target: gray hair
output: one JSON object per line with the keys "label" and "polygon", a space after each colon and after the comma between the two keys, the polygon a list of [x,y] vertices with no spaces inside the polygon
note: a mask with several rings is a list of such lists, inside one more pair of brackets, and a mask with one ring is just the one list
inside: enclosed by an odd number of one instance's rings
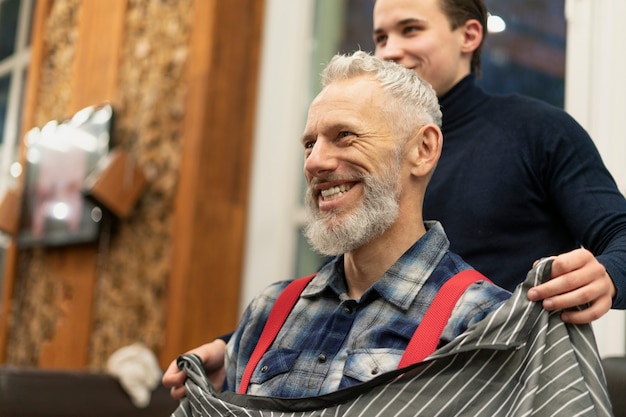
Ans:
{"label": "gray hair", "polygon": [[331,60],[322,73],[322,85],[325,87],[336,81],[346,80],[363,76],[369,76],[380,82],[384,90],[391,99],[389,104],[384,107],[394,122],[394,128],[401,129],[401,133],[408,134],[429,123],[433,123],[441,127],[442,113],[434,90],[429,83],[423,80],[413,71],[393,62],[381,60],[363,51],[357,51],[350,55],[335,55]]}

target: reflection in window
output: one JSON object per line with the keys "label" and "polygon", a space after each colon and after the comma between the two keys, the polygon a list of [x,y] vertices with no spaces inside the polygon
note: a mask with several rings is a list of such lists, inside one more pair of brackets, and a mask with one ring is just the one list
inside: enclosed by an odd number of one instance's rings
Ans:
{"label": "reflection in window", "polygon": [[0,197],[3,193],[5,188],[11,181],[9,177],[9,167],[15,160],[17,153],[17,145],[20,132],[21,108],[25,84],[27,67],[30,55],[30,49],[29,45],[32,14],[35,0],[0,0]]}
{"label": "reflection in window", "polygon": [[564,13],[564,0],[547,0],[528,2],[504,2],[496,0],[486,0],[491,15],[502,17],[507,29],[498,33],[490,33],[487,37],[482,57],[482,76],[478,83],[486,90],[493,93],[507,93],[516,92],[537,98],[562,108],[564,103],[565,44],[566,34],[566,25]]}
{"label": "reflection in window", "polygon": [[[35,0],[0,0],[0,200],[4,197],[5,191],[14,184],[15,178],[11,176],[10,169],[17,159],[18,147],[18,139],[20,132],[21,109],[30,53],[29,49],[31,21]],[[4,267],[5,251],[10,241],[9,237],[4,233],[0,233],[0,298],[1,296]]]}
{"label": "reflection in window", "polygon": [[[0,76],[0,132],[4,131],[6,116],[7,112],[8,100],[9,88],[11,77],[10,75]],[[0,146],[3,142],[3,136],[5,135],[0,134]]]}
{"label": "reflection in window", "polygon": [[20,0],[0,0],[0,61],[8,57],[14,53],[17,34],[17,29],[18,19]]}
{"label": "reflection in window", "polygon": [[35,2],[31,0],[0,0],[0,122],[0,194],[7,180],[8,166],[13,162],[16,152],[16,145],[20,127],[21,106],[25,82],[25,76],[30,54],[29,42],[30,38],[29,34],[31,25],[32,11]]}
{"label": "reflection in window", "polygon": [[[563,108],[564,91],[566,22],[564,14],[565,0],[542,0],[513,2],[496,0],[486,0],[486,4],[491,15],[500,17],[506,26],[505,31],[488,34],[482,53],[482,76],[478,84],[491,93],[507,93],[516,92],[540,99]],[[374,48],[371,35],[373,26],[372,15],[374,0],[344,0],[346,18],[340,43],[336,50],[347,53],[359,49],[372,52]]]}

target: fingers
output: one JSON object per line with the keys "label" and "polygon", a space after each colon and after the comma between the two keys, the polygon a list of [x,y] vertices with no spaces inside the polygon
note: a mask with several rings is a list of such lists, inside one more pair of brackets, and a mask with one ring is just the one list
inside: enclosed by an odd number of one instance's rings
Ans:
{"label": "fingers", "polygon": [[[611,289],[614,285],[606,272],[600,276],[589,278],[592,280],[571,280],[568,285],[558,286],[563,292],[558,295],[552,296],[543,300],[542,304],[544,308],[549,311],[560,310],[567,310],[579,306],[585,306],[584,310],[576,311],[564,311],[562,317],[564,321],[575,324],[589,323],[599,318],[610,310],[612,303]],[[578,288],[572,289],[580,284]],[[564,278],[558,277],[554,279]]]}
{"label": "fingers", "polygon": [[176,360],[172,361],[163,375],[162,379],[162,383],[165,387],[170,389],[170,396],[175,399],[179,400],[185,396],[184,383],[186,379],[186,375],[181,371],[179,370],[177,365]]}
{"label": "fingers", "polygon": [[226,344],[222,339],[217,339],[212,342],[199,347],[196,353],[202,360],[206,375],[216,391],[219,393],[224,385],[225,377],[224,359],[226,350]]}
{"label": "fingers", "polygon": [[591,253],[582,249],[580,249],[555,257],[552,264],[552,274],[550,280],[529,290],[528,297],[533,301],[543,300],[545,308],[551,310],[568,308],[592,302],[610,290],[609,280],[610,281],[603,266],[597,262]]}
{"label": "fingers", "polygon": [[591,274],[589,271],[576,271],[564,275],[558,276],[539,286],[534,289],[538,294],[542,295],[538,299],[543,301],[544,308],[550,311],[560,309],[566,309],[594,302],[599,299],[606,297],[610,300],[610,289],[612,282],[606,273],[599,275],[595,273]]}
{"label": "fingers", "polygon": [[552,265],[552,279],[559,277],[566,277],[571,285],[576,285],[579,287],[592,281],[606,274],[604,266],[599,263],[591,252],[585,249],[577,249],[570,252],[562,254],[554,258]]}
{"label": "fingers", "polygon": [[224,341],[220,339],[217,339],[213,341],[200,346],[188,352],[189,353],[195,354],[201,359],[204,368],[207,373],[218,369],[223,368],[226,345]]}
{"label": "fingers", "polygon": [[166,370],[162,378],[162,382],[165,387],[168,388],[184,383],[185,378],[185,374],[181,371],[178,368],[176,361],[174,359],[170,364]]}
{"label": "fingers", "polygon": [[[188,353],[197,355],[201,360],[207,376],[217,392],[220,392],[225,380],[224,360],[226,345],[224,341],[220,339],[216,339],[215,341],[202,345],[187,352]],[[170,389],[170,395],[173,399],[178,400],[182,399],[186,394],[184,384],[187,378],[185,373],[179,370],[175,359],[169,365],[162,378],[162,383],[165,387]]]}
{"label": "fingers", "polygon": [[588,250],[578,249],[555,257],[552,266],[552,280],[530,289],[528,293],[528,298],[533,301],[543,300],[542,304],[545,309],[550,311],[557,310],[564,310],[583,305],[588,304],[588,307],[581,311],[568,311],[563,313],[563,321],[576,324],[587,323],[597,319],[610,310],[615,292],[614,284],[604,268]]}
{"label": "fingers", "polygon": [[174,400],[178,400],[179,401],[182,399],[186,396],[186,391],[184,385],[180,385],[182,386],[175,387],[171,387],[170,391],[170,395]]}
{"label": "fingers", "polygon": [[564,311],[561,315],[562,320],[567,323],[576,324],[587,324],[598,319],[608,312],[612,305],[612,299],[608,297],[603,297],[590,304],[587,308],[580,310]]}

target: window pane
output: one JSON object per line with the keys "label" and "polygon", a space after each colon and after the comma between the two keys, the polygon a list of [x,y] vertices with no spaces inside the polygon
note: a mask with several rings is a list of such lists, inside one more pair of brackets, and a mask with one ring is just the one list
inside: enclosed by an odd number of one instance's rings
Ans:
{"label": "window pane", "polygon": [[[486,4],[491,14],[501,17],[506,24],[506,31],[488,34],[482,53],[482,76],[477,83],[491,93],[505,93],[516,92],[540,99],[562,108],[564,100],[564,86],[566,23],[564,13],[564,0],[538,0],[513,2],[497,0],[485,0]],[[372,31],[372,13],[374,0],[344,0],[346,8],[342,39],[336,50],[343,52],[351,52],[357,49],[373,52]]]}
{"label": "window pane", "polygon": [[346,18],[341,42],[337,49],[340,53],[350,53],[360,49],[367,52],[374,53],[374,45],[372,37],[373,23],[373,11],[375,0],[344,0],[345,6],[347,10],[345,14]]}
{"label": "window pane", "polygon": [[504,2],[497,0],[487,0],[486,3],[491,14],[502,18],[506,26],[504,31],[497,33],[491,33],[487,36],[482,57],[482,76],[478,83],[488,91],[495,93],[504,93],[517,92],[537,98],[562,108],[564,103],[564,88],[566,25],[564,13],[564,0],[539,0],[520,2]]}
{"label": "window pane", "polygon": [[0,60],[4,59],[14,53],[15,42],[16,38],[19,8],[19,0],[0,0]]}
{"label": "window pane", "polygon": [[34,11],[37,5],[37,0],[33,0],[32,5],[30,9],[28,9],[28,27],[27,34],[26,45],[30,45],[31,43],[32,28]]}
{"label": "window pane", "polygon": [[2,145],[4,141],[4,128],[6,120],[6,116],[8,103],[8,92],[10,83],[11,75],[7,75],[0,78],[0,145]]}

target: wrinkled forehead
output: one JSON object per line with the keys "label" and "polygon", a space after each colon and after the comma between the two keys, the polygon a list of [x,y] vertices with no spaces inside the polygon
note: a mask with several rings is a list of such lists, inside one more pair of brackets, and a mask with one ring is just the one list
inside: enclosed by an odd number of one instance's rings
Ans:
{"label": "wrinkled forehead", "polygon": [[326,86],[320,92],[311,103],[311,108],[329,105],[351,105],[355,106],[360,105],[376,106],[383,98],[383,88],[380,82],[376,80],[370,75],[361,75],[353,78],[336,80],[331,82]]}
{"label": "wrinkled forehead", "polygon": [[367,122],[372,122],[379,118],[388,100],[380,83],[370,77],[360,77],[351,79],[332,82],[321,91],[312,102],[309,108],[306,130],[309,134],[325,125],[336,125],[355,126]]}

